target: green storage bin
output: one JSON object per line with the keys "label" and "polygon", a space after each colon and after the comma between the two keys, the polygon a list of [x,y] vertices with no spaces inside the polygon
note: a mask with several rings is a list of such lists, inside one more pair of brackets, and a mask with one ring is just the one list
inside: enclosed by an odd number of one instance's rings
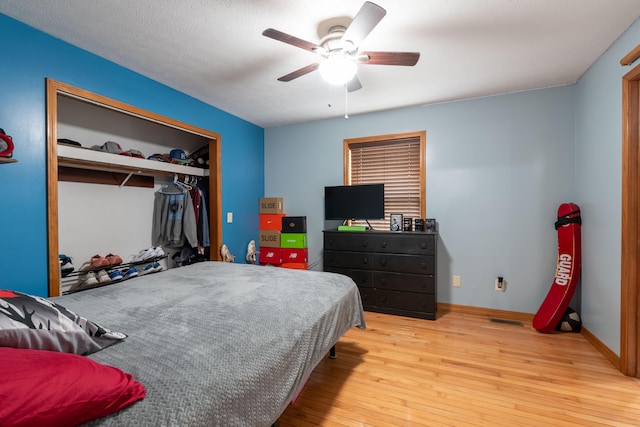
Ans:
{"label": "green storage bin", "polygon": [[280,237],[281,248],[300,248],[302,249],[307,248],[307,233],[282,233]]}

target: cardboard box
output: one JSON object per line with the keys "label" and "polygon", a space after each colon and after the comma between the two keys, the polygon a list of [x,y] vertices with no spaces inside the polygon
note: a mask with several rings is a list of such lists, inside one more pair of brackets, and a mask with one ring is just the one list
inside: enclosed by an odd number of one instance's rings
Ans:
{"label": "cardboard box", "polygon": [[282,263],[308,263],[308,249],[288,248],[281,249]]}
{"label": "cardboard box", "polygon": [[260,230],[276,230],[281,231],[283,214],[260,214],[259,217],[260,222],[259,227]]}
{"label": "cardboard box", "polygon": [[280,248],[307,248],[307,233],[282,233],[280,236]]}
{"label": "cardboard box", "polygon": [[288,233],[307,233],[307,225],[306,216],[284,216],[281,220],[281,231]]}
{"label": "cardboard box", "polygon": [[274,265],[278,265],[282,264],[282,257],[280,248],[270,247],[261,248],[259,255],[259,263],[263,265],[267,264]]}
{"label": "cardboard box", "polygon": [[283,198],[279,197],[273,197],[269,198],[259,198],[259,214],[284,214]]}
{"label": "cardboard box", "polygon": [[280,247],[281,243],[281,232],[276,230],[259,230],[259,241],[258,245],[262,248],[263,247]]}
{"label": "cardboard box", "polygon": [[291,269],[308,270],[308,264],[306,263],[284,263],[280,265],[280,267],[285,268]]}

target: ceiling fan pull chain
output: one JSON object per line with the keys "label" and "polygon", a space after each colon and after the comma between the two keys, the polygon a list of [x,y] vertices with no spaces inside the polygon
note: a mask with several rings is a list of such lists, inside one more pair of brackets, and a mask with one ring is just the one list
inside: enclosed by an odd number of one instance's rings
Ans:
{"label": "ceiling fan pull chain", "polygon": [[345,119],[347,119],[349,118],[348,113],[348,93],[347,84],[346,82],[344,86],[345,88]]}

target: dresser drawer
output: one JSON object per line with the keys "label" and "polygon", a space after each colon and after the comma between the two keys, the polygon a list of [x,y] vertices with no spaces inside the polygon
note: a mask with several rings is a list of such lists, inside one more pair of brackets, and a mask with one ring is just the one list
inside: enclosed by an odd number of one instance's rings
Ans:
{"label": "dresser drawer", "polygon": [[364,310],[432,320],[436,319],[437,283],[437,234],[428,232],[395,232],[385,231],[343,232],[335,230],[324,230],[323,270],[345,275],[351,278],[358,287]]}
{"label": "dresser drawer", "polygon": [[373,282],[376,288],[381,289],[412,292],[419,293],[435,294],[436,284],[435,275],[420,275],[397,273],[376,271],[374,274],[374,280]]}
{"label": "dresser drawer", "polygon": [[365,233],[355,232],[337,232],[333,233],[329,232],[324,232],[324,249],[327,250],[365,252],[374,250],[374,236]]}
{"label": "dresser drawer", "polygon": [[352,269],[333,267],[329,267],[325,266],[324,271],[342,274],[347,276],[351,278],[359,287],[373,287],[374,281],[374,274],[373,270],[364,270]]}
{"label": "dresser drawer", "polygon": [[408,292],[395,291],[380,289],[375,289],[375,305],[376,307],[408,311],[430,313],[435,313],[435,302],[433,295]]}
{"label": "dresser drawer", "polygon": [[372,288],[362,287],[358,287],[360,294],[362,303],[365,310],[370,310],[375,311],[375,300],[374,295],[376,290]]}
{"label": "dresser drawer", "polygon": [[376,270],[407,273],[435,275],[435,257],[431,255],[420,256],[416,255],[390,254],[386,254],[376,253],[374,258]]}
{"label": "dresser drawer", "polygon": [[323,265],[327,267],[334,267],[369,270],[373,269],[374,261],[374,257],[373,253],[357,252],[342,252],[325,250],[324,253]]}
{"label": "dresser drawer", "polygon": [[378,235],[375,239],[375,252],[400,253],[420,255],[435,255],[436,251],[436,235],[428,233],[387,233],[384,235]]}

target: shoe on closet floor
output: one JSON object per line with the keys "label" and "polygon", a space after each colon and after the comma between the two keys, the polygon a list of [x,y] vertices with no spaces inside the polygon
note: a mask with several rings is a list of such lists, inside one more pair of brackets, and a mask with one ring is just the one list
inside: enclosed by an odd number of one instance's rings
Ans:
{"label": "shoe on closet floor", "polygon": [[138,271],[133,267],[131,267],[124,273],[123,278],[124,280],[132,278],[138,276]]}
{"label": "shoe on closet floor", "polygon": [[103,284],[106,283],[110,283],[112,280],[106,270],[101,270],[97,273],[96,277],[99,283]]}
{"label": "shoe on closet floor", "polygon": [[66,277],[67,276],[74,271],[74,267],[72,263],[71,258],[63,254],[59,254],[59,260],[61,269],[61,273],[62,277]]}
{"label": "shoe on closet floor", "polygon": [[165,257],[165,253],[162,248],[163,247],[152,247],[151,250],[151,254],[150,252],[151,257],[149,259]]}
{"label": "shoe on closet floor", "polygon": [[151,252],[152,253],[153,252],[153,248],[147,248],[149,249],[144,249],[140,251],[137,255],[133,255],[130,262],[133,263],[140,263],[152,258]]}
{"label": "shoe on closet floor", "polygon": [[161,247],[152,247],[145,249],[141,250],[137,255],[133,255],[130,262],[133,263],[138,263],[150,260],[157,258],[163,257],[165,254]]}
{"label": "shoe on closet floor", "polygon": [[95,272],[91,271],[86,274],[86,275],[81,285],[81,287],[89,287],[94,286],[99,284],[98,280],[96,277]]}
{"label": "shoe on closet floor", "polygon": [[118,270],[113,270],[109,275],[110,278],[112,282],[114,282],[119,281],[123,279],[122,273]]}
{"label": "shoe on closet floor", "polygon": [[123,260],[119,255],[117,255],[109,253],[109,254],[105,256],[105,258],[108,262],[110,266],[115,266],[121,264],[122,264]]}
{"label": "shoe on closet floor", "polygon": [[94,255],[89,262],[89,270],[96,270],[101,267],[107,267],[109,266],[109,262],[105,257],[98,255]]}
{"label": "shoe on closet floor", "polygon": [[155,272],[153,268],[153,264],[147,264],[139,273],[140,276],[148,274]]}
{"label": "shoe on closet floor", "polygon": [[159,262],[154,262],[153,265],[154,272],[158,272],[163,271],[163,267],[162,266]]}

